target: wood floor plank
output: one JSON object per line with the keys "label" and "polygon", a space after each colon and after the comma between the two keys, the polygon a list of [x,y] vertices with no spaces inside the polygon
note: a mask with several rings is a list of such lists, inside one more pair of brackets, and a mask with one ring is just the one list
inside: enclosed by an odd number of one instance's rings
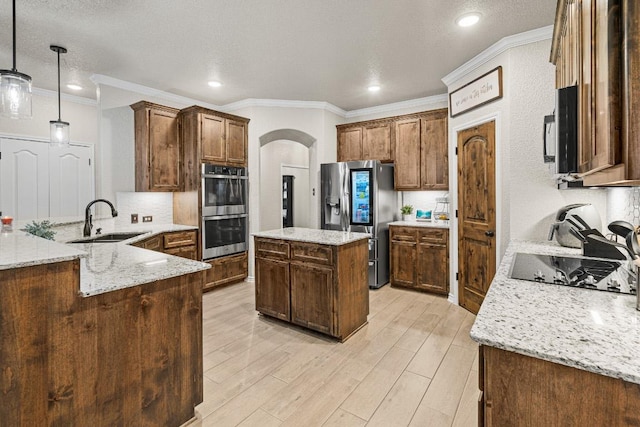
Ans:
{"label": "wood floor plank", "polygon": [[460,346],[473,349],[477,349],[478,344],[473,341],[470,336],[470,331],[473,324],[475,320],[475,316],[471,313],[467,312],[466,316],[461,325],[452,343],[454,345]]}
{"label": "wood floor plank", "polygon": [[238,425],[240,427],[277,427],[281,425],[282,421],[272,416],[266,412],[261,409],[258,409],[251,415]]}
{"label": "wood floor plank", "polygon": [[453,419],[455,415],[462,397],[472,366],[475,355],[473,350],[463,347],[452,345],[443,360],[441,365],[436,374],[433,378],[422,402],[415,415],[414,419],[422,420],[421,408],[434,409],[444,414]]}
{"label": "wood floor plank", "polygon": [[368,423],[364,420],[348,412],[338,408],[321,427],[364,427]]}
{"label": "wood floor plank", "polygon": [[203,419],[203,427],[208,426],[214,427],[227,426],[235,426],[242,422],[261,406],[272,394],[286,387],[286,383],[270,376],[266,376],[251,387],[238,395]]}
{"label": "wood floor plank", "polygon": [[[478,386],[478,373],[476,369],[471,369],[465,385],[464,390],[453,421],[453,427],[476,427],[478,419],[477,408],[477,404],[480,393]],[[478,366],[474,364],[473,367]]]}
{"label": "wood floor plank", "polygon": [[379,405],[396,382],[414,355],[415,353],[395,347],[393,347],[349,396],[341,406],[341,408],[365,420],[369,420]]}
{"label": "wood floor plank", "polygon": [[404,371],[375,412],[366,426],[375,427],[404,426],[408,425],[425,393],[431,381],[428,378],[409,372]]}
{"label": "wood floor plank", "polygon": [[429,378],[433,378],[441,362],[448,350],[459,328],[465,317],[466,311],[459,307],[451,307],[418,351],[407,369],[409,371]]}

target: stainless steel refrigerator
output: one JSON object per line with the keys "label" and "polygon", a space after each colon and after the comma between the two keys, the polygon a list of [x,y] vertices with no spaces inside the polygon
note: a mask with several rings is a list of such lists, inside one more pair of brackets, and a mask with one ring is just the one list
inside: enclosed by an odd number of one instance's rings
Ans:
{"label": "stainless steel refrigerator", "polygon": [[364,232],[370,234],[369,245],[369,287],[378,288],[389,282],[389,236],[388,223],[394,221],[397,214],[397,200],[393,182],[393,165],[380,163],[375,160],[321,164],[321,228],[329,230]]}

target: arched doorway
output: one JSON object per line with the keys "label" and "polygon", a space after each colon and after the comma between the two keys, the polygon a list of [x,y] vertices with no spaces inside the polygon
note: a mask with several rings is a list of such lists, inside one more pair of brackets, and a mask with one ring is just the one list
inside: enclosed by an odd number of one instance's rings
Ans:
{"label": "arched doorway", "polygon": [[260,231],[282,228],[285,202],[283,185],[292,185],[285,182],[293,183],[293,191],[288,201],[294,200],[292,204],[286,212],[290,217],[293,212],[293,226],[315,228],[316,216],[314,209],[315,205],[314,176],[316,169],[314,159],[316,139],[307,133],[293,129],[279,129],[266,133],[260,137],[260,168],[259,227]]}

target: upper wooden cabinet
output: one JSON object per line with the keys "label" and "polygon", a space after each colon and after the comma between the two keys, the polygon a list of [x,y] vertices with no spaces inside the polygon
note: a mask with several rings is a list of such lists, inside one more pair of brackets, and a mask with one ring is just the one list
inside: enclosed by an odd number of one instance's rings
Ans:
{"label": "upper wooden cabinet", "polygon": [[338,138],[338,161],[373,160],[378,160],[384,162],[389,162],[393,161],[392,137],[392,121],[388,120],[384,120],[340,125],[337,126]]}
{"label": "upper wooden cabinet", "polygon": [[436,110],[363,122],[337,125],[337,158],[339,162],[361,160],[378,160],[384,162],[394,162],[395,190],[448,190],[448,170],[447,109]]}
{"label": "upper wooden cabinet", "polygon": [[181,191],[183,186],[182,149],[179,136],[177,115],[179,110],[152,103],[142,101],[130,106],[134,110],[135,128],[135,191]]}
{"label": "upper wooden cabinet", "polygon": [[556,86],[560,88],[573,85],[578,86],[578,165],[585,185],[640,185],[640,148],[637,143],[640,132],[640,50],[638,42],[640,35],[640,3],[631,0],[558,0],[550,61],[556,65]]}
{"label": "upper wooden cabinet", "polygon": [[447,108],[423,113],[395,121],[395,190],[448,190],[448,153]]}
{"label": "upper wooden cabinet", "polygon": [[182,127],[182,134],[187,154],[197,159],[196,164],[203,162],[231,166],[247,167],[247,131],[248,119],[222,113],[197,106],[193,106],[180,111],[180,119]]}

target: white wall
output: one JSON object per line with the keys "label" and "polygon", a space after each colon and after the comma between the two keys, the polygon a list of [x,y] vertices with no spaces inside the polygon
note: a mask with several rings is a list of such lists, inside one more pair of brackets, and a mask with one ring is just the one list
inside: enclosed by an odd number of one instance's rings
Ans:
{"label": "white wall", "polygon": [[[291,141],[279,140],[281,141],[273,141],[265,145],[260,148],[260,190],[259,219],[261,231],[282,228],[282,214],[281,210],[282,196],[282,190],[281,169],[282,165],[294,165],[308,168],[310,154],[308,148],[302,144]],[[311,209],[307,206],[306,210],[311,214]]]}
{"label": "white wall", "polygon": [[[57,92],[37,90],[38,94],[34,94],[32,100],[32,119],[18,120],[0,117],[0,133],[18,136],[33,137],[50,139],[49,122],[58,119]],[[63,96],[61,103],[61,119],[70,123],[70,141],[76,142],[96,144],[98,139],[97,114],[97,104],[90,99]]]}
{"label": "white wall", "polygon": [[[556,183],[542,159],[542,137],[543,117],[553,112],[555,95],[554,68],[548,61],[551,40],[546,40],[511,48],[449,85],[449,92],[453,91],[498,66],[503,66],[503,98],[449,120],[450,195],[453,209],[457,209],[457,161],[454,150],[457,144],[457,131],[492,119],[496,119],[496,154],[497,254],[499,263],[510,239],[545,240],[558,208],[571,203],[585,202],[594,204],[602,218],[606,218],[606,192],[602,190],[579,189],[558,190]],[[457,222],[451,221],[451,268],[453,297],[457,302],[457,287],[454,279],[457,268]]]}

